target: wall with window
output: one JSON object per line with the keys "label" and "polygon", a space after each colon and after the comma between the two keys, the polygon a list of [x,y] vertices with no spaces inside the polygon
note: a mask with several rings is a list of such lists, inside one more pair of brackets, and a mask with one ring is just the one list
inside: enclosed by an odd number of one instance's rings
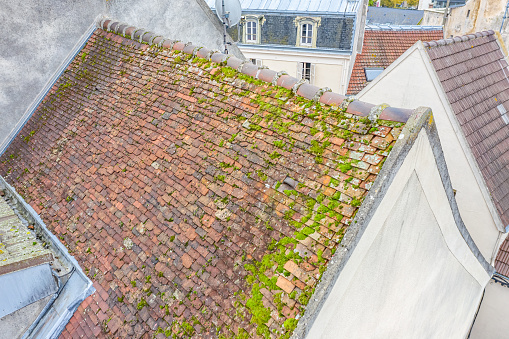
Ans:
{"label": "wall with window", "polygon": [[276,45],[304,47],[329,48],[341,50],[351,50],[354,25],[354,17],[327,17],[327,18],[286,15],[263,15],[245,14],[245,18],[241,23],[241,35],[237,36],[238,27],[233,27],[228,30],[231,36],[242,43],[247,44]]}

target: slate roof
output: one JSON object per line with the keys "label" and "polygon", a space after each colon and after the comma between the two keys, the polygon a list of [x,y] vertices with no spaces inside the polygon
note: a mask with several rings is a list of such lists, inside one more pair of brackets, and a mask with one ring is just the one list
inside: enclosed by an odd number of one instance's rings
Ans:
{"label": "slate roof", "polygon": [[405,30],[397,31],[381,29],[383,30],[365,30],[362,53],[356,55],[355,63],[352,72],[347,92],[348,95],[354,95],[360,92],[368,83],[366,79],[365,70],[366,67],[377,67],[386,68],[391,64],[416,42],[420,40],[425,41],[441,39],[444,33],[440,30],[429,31],[427,30],[419,30],[411,31]]}
{"label": "slate roof", "polygon": [[504,225],[509,225],[509,126],[504,120],[498,107],[504,110],[509,110],[509,71],[507,62],[493,31],[489,31],[451,39],[430,42],[424,44],[427,50],[445,92],[480,169],[499,215]]}
{"label": "slate roof", "polygon": [[418,25],[422,19],[425,11],[419,10],[412,10],[402,9],[383,7],[368,7],[366,22],[367,25],[376,24],[405,25]]}
{"label": "slate roof", "polygon": [[[241,7],[243,11],[250,12],[256,11],[271,12],[307,13],[314,12],[337,14],[340,13],[350,13],[355,12],[361,0],[240,0]],[[206,0],[208,4],[211,8],[215,8],[215,0]]]}
{"label": "slate roof", "polygon": [[[170,40],[107,20],[100,24],[102,28],[123,32],[132,39],[98,29],[56,83],[0,160],[0,173],[21,193],[80,263],[98,291],[82,303],[64,331],[61,337],[167,337],[216,337],[259,333],[273,338],[288,337],[300,317],[320,277],[398,137],[403,125],[412,112],[352,101],[268,69],[259,69],[236,58]],[[380,114],[379,126],[372,126],[368,117]]]}

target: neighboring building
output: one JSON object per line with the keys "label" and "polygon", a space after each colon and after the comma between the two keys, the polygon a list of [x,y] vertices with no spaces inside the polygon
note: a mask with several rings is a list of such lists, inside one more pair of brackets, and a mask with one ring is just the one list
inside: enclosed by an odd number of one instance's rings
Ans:
{"label": "neighboring building", "polygon": [[425,10],[433,7],[433,0],[419,0],[418,10]]}
{"label": "neighboring building", "polygon": [[424,12],[421,10],[415,10],[394,8],[382,7],[368,7],[366,22],[367,25],[419,25],[423,17]]}
{"label": "neighboring building", "polygon": [[[223,28],[216,16],[210,10],[203,0],[162,0],[158,1],[128,0],[115,1],[101,0],[85,0],[81,1],[67,0],[41,0],[37,1],[11,1],[3,3],[0,15],[3,33],[0,37],[0,110],[0,153],[6,148],[5,141],[16,135],[23,124],[47,93],[48,87],[61,73],[87,40],[95,27],[96,20],[102,16],[108,15],[186,42],[193,41],[214,49],[223,50]],[[241,53],[234,45],[229,48],[234,55],[241,57]],[[200,30],[196,29],[195,23],[200,23]]]}
{"label": "neighboring building", "polygon": [[451,8],[455,7],[462,6],[465,4],[466,0],[437,0],[433,0],[433,8],[444,8],[447,6],[447,2],[449,1],[449,7]]}
{"label": "neighboring building", "polygon": [[509,4],[508,0],[468,0],[464,6],[451,9],[450,14],[448,18],[444,29],[446,37],[471,34],[480,31],[491,30],[502,33],[502,38],[507,46],[509,42],[509,24],[508,11],[507,7]]}
{"label": "neighboring building", "polygon": [[467,36],[427,43],[418,42],[406,52],[363,90],[356,96],[361,100],[376,102],[382,97],[403,107],[411,107],[423,105],[428,101],[433,110],[448,167],[460,212],[468,230],[484,257],[493,265],[498,248],[506,236],[506,228],[509,224],[509,176],[507,155],[509,130],[503,110],[509,106],[509,83],[506,77],[508,73],[506,57],[501,48],[501,43],[494,32],[490,31]]}
{"label": "neighboring building", "polygon": [[62,334],[62,338],[75,337],[256,337],[285,338],[293,337],[352,338],[378,336],[382,338],[464,338],[469,331],[485,286],[494,272],[473,241],[460,216],[431,110],[424,107],[415,110],[363,103],[227,55],[161,37],[115,21],[104,20],[57,81],[0,159],[0,174],[21,193],[73,253],[95,283],[97,292],[82,304]]}
{"label": "neighboring building", "polygon": [[[357,41],[362,38],[362,29],[364,24],[367,1],[359,0],[288,1],[263,1],[241,0],[243,18],[240,24],[228,30],[234,40],[239,41],[238,46],[244,55],[255,64],[286,72],[292,76],[306,80],[311,84],[321,87],[330,87],[333,91],[345,94],[347,86],[349,74],[351,70],[351,57],[355,55]],[[207,0],[209,5],[214,8],[215,0]]]}
{"label": "neighboring building", "polygon": [[[439,40],[444,36],[441,27],[411,26],[376,26],[368,25],[365,31],[362,53],[357,54],[351,76],[347,93],[349,95],[354,95],[358,93],[380,74],[407,50],[418,41],[424,41]],[[404,87],[400,87],[397,91],[404,91]]]}
{"label": "neighboring building", "polygon": [[[509,326],[504,316],[509,300],[508,278],[509,264],[507,232],[509,225],[509,116],[509,90],[507,54],[500,38],[495,32],[491,31],[427,43],[418,42],[357,96],[363,100],[376,101],[383,97],[404,107],[410,107],[430,103],[433,110],[451,179],[461,216],[481,253],[495,268],[497,272],[486,288],[476,319],[469,338],[505,338],[509,330]],[[399,91],[403,85],[405,91]],[[497,253],[502,240],[503,244]]]}
{"label": "neighboring building", "polygon": [[0,337],[9,339],[26,338],[57,338],[81,302],[94,291],[92,283],[81,270],[76,261],[54,235],[49,232],[40,218],[0,176]]}

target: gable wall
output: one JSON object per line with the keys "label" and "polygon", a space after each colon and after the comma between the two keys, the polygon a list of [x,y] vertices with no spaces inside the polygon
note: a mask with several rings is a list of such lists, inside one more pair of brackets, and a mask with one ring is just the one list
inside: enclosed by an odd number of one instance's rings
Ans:
{"label": "gable wall", "polygon": [[489,279],[489,275],[474,255],[461,233],[448,199],[435,157],[426,132],[422,129],[365,229],[349,260],[341,272],[311,329],[308,338],[368,338],[377,332],[377,338],[465,338],[469,330],[484,288]]}
{"label": "gable wall", "polygon": [[461,215],[469,232],[486,260],[493,264],[496,251],[500,243],[499,234],[492,216],[482,194],[479,186],[458,138],[457,133],[447,115],[446,109],[427,69],[425,63],[417,49],[410,53],[395,67],[390,67],[371,84],[362,91],[357,97],[361,100],[373,103],[384,101],[398,107],[410,107],[427,106],[432,108],[433,113],[444,152],[453,187],[457,191],[455,197],[459,207]]}

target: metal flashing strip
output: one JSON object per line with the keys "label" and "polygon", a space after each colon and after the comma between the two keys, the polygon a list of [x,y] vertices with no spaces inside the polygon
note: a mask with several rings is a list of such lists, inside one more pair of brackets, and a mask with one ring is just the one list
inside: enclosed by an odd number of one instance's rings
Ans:
{"label": "metal flashing strip", "polygon": [[281,45],[271,45],[249,44],[239,43],[236,45],[240,48],[266,49],[268,50],[291,51],[295,52],[296,51],[300,52],[319,53],[333,54],[344,55],[351,55],[352,50],[344,50],[324,48],[316,47],[318,48],[309,48],[292,46],[288,45],[289,46]]}
{"label": "metal flashing strip", "polygon": [[71,51],[57,69],[53,75],[39,93],[32,103],[27,109],[22,117],[0,146],[0,155],[2,155],[31,117],[37,108],[56,82],[74,59],[77,54],[81,51],[93,33],[96,29],[96,22],[100,17],[99,15],[90,26]]}
{"label": "metal flashing strip", "polygon": [[17,200],[19,204],[34,220],[37,226],[52,245],[52,249],[56,251],[72,265],[73,269],[70,273],[70,277],[64,284],[57,293],[56,298],[52,299],[44,310],[37,322],[32,325],[22,338],[58,338],[61,332],[65,327],[69,320],[82,302],[95,291],[92,281],[85,275],[76,259],[70,255],[65,246],[60,242],[56,236],[49,231],[44,222],[31,206],[18,194],[14,188],[10,185],[0,176],[0,186]]}

